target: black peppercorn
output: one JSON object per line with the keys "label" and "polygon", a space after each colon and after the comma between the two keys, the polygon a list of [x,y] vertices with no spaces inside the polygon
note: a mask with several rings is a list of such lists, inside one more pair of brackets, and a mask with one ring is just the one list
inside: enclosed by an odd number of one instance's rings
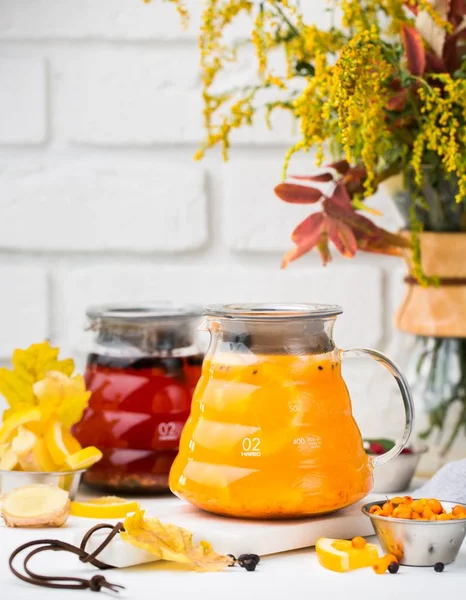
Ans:
{"label": "black peppercorn", "polygon": [[388,571],[392,574],[396,574],[398,572],[399,568],[399,564],[396,562],[391,562],[388,567]]}
{"label": "black peppercorn", "polygon": [[248,571],[254,571],[257,565],[260,561],[260,557],[255,554],[243,554],[238,557],[237,561],[240,566],[244,568]]}
{"label": "black peppercorn", "polygon": [[444,570],[444,564],[441,562],[437,562],[434,566],[434,570],[437,572],[443,572]]}
{"label": "black peppercorn", "polygon": [[323,366],[319,365],[318,368],[318,370],[323,370]]}

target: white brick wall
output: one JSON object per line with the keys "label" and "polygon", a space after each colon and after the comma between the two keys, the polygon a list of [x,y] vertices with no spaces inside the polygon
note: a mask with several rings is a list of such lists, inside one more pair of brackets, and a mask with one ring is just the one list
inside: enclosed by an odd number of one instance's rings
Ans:
{"label": "white brick wall", "polygon": [[38,144],[44,142],[47,134],[46,92],[46,73],[44,61],[36,58],[0,58],[0,144]]}
{"label": "white brick wall", "polygon": [[[22,169],[11,167],[0,173],[0,196],[2,200],[2,215],[0,221],[0,248],[64,252],[81,251],[181,252],[199,248],[207,241],[207,215],[202,166],[198,169],[191,166],[182,167],[183,178],[179,168],[172,164],[129,165],[116,160],[111,167],[100,166],[96,160],[88,167],[70,160],[63,164],[57,161],[53,166],[37,164]],[[163,219],[159,217],[162,209]]]}
{"label": "white brick wall", "polygon": [[9,358],[13,349],[11,344],[23,347],[49,336],[49,296],[46,270],[40,267],[16,265],[14,266],[0,266],[1,295],[0,326],[0,361]]}
{"label": "white brick wall", "polygon": [[[90,303],[126,300],[136,302],[169,298],[183,303],[244,300],[338,302],[346,309],[337,326],[336,339],[342,345],[383,345],[390,337],[390,311],[396,301],[388,292],[388,274],[400,265],[396,260],[364,255],[350,263],[338,257],[323,270],[316,255],[306,257],[286,271],[279,270],[281,254],[291,247],[290,232],[309,212],[308,207],[283,205],[271,192],[279,181],[283,156],[294,135],[287,114],[279,115],[272,133],[262,124],[237,134],[229,165],[224,165],[215,151],[200,165],[190,160],[202,135],[199,70],[195,37],[201,2],[192,0],[193,18],[189,32],[183,32],[173,7],[154,0],[148,5],[139,0],[16,0],[2,3],[0,14],[0,351],[0,361],[5,361],[13,348],[48,337],[76,354],[86,306]],[[394,229],[399,223],[382,193],[373,202],[385,212],[384,222]],[[311,170],[312,155],[304,155],[294,162],[292,172]],[[241,67],[228,76],[227,85],[248,77]],[[373,403],[364,399],[362,413],[371,420]],[[327,17],[313,6],[312,15],[317,21]],[[245,31],[240,25],[231,34],[241,36]]]}

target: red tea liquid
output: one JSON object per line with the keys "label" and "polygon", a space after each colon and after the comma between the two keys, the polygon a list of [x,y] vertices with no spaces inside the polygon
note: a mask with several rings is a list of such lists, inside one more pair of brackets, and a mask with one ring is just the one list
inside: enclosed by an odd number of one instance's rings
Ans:
{"label": "red tea liquid", "polygon": [[88,360],[85,377],[87,387],[92,393],[89,405],[74,432],[82,446],[95,445],[103,452],[103,459],[86,473],[85,480],[87,484],[116,491],[164,491],[168,489],[167,483],[169,470],[178,450],[179,437],[190,412],[192,395],[201,373],[203,356],[199,354],[181,357],[150,357],[138,359],[118,358],[95,354],[91,354]]}

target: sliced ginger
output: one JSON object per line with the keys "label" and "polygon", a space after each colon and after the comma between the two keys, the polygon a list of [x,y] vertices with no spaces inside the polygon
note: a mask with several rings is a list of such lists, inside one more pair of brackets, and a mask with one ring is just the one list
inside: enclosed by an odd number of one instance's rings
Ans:
{"label": "sliced ginger", "polygon": [[61,527],[66,521],[70,511],[70,501],[67,492],[58,487],[44,484],[37,484],[18,488],[4,495],[2,499],[1,508],[6,525],[10,527]]}

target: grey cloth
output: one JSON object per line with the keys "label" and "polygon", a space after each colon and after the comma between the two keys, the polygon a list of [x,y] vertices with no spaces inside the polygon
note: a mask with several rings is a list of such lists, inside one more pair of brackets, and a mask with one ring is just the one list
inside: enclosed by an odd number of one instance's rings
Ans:
{"label": "grey cloth", "polygon": [[418,497],[436,498],[442,500],[466,504],[466,459],[451,462],[442,467],[430,480],[421,487],[410,493],[414,497]]}

